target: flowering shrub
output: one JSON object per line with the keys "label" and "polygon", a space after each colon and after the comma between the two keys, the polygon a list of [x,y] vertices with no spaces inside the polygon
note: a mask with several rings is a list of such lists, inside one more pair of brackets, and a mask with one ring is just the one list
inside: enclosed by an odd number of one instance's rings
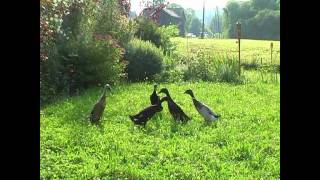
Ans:
{"label": "flowering shrub", "polygon": [[44,103],[48,102],[56,96],[68,93],[72,95],[79,90],[100,84],[107,83],[116,83],[123,75],[124,69],[127,63],[123,60],[124,50],[124,46],[133,36],[133,25],[127,17],[130,10],[130,4],[128,0],[40,0],[41,7],[40,26],[40,102]]}

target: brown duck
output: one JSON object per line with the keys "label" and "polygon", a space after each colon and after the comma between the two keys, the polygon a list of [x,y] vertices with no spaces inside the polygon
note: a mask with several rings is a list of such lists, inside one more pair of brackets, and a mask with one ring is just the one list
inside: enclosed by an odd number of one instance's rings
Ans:
{"label": "brown duck", "polygon": [[97,101],[92,110],[90,116],[90,121],[93,123],[99,122],[99,121],[101,118],[103,114],[106,104],[106,93],[107,89],[111,90],[111,88],[109,84],[106,84],[104,87],[102,95],[98,101]]}

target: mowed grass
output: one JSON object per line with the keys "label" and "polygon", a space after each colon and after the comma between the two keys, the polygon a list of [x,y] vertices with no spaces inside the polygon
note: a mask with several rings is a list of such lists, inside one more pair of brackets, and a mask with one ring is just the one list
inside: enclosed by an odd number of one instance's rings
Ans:
{"label": "mowed grass", "polygon": [[[237,39],[214,39],[184,38],[178,37],[176,38],[172,38],[173,42],[177,43],[177,50],[182,53],[187,55],[188,53],[191,54],[196,52],[199,50],[204,50],[206,53],[214,55],[215,54],[226,54],[230,56],[234,56],[238,57],[238,48]],[[263,64],[280,64],[280,41],[262,40],[257,40],[241,39],[241,62],[250,62],[255,59],[261,64],[261,58]],[[271,52],[270,47],[271,41],[273,44],[273,52],[272,63],[271,60]]]}
{"label": "mowed grass", "polygon": [[[134,114],[149,105],[149,96],[152,92],[152,85],[144,83],[114,86],[112,92],[107,95],[107,105],[102,122],[100,126],[91,125],[85,118],[100,95],[102,89],[91,89],[85,92],[80,96],[64,99],[41,109],[40,128],[41,156],[40,169],[41,179],[155,179],[280,179],[280,88],[278,84],[258,83],[250,83],[242,85],[235,85],[220,83],[202,83],[160,84],[159,88],[168,87],[172,97],[193,120],[184,125],[173,121],[168,111],[167,104],[163,105],[163,111],[150,120],[145,128],[135,126],[128,117],[129,114]],[[191,98],[183,93],[188,88],[192,89],[198,99],[211,107],[222,116],[217,122],[207,126],[193,106]]]}

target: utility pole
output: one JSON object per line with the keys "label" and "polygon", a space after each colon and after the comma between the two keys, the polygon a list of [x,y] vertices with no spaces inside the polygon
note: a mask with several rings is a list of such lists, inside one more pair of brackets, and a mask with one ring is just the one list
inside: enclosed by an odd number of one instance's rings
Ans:
{"label": "utility pole", "polygon": [[216,6],[217,20],[217,32],[220,33],[220,22],[219,11],[218,6]]}
{"label": "utility pole", "polygon": [[202,27],[202,31],[201,38],[204,39],[204,24],[205,10],[205,0],[203,0],[203,18]]}
{"label": "utility pole", "polygon": [[239,57],[239,67],[238,71],[239,77],[241,73],[241,69],[240,56],[240,46],[241,32],[241,23],[238,21],[236,24],[237,35],[238,39],[238,51],[239,55],[238,53]]}
{"label": "utility pole", "polygon": [[216,32],[217,34],[217,13],[215,10],[214,21],[214,30],[213,28],[215,34]]}

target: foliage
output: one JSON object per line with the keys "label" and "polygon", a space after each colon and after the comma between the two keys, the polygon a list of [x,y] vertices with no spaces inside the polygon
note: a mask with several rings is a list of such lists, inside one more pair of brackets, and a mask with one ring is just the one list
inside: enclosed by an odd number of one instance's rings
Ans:
{"label": "foliage", "polygon": [[161,48],[162,48],[165,55],[170,55],[175,51],[176,47],[175,42],[174,44],[171,40],[172,37],[178,37],[179,35],[179,30],[177,26],[175,25],[168,25],[166,26],[160,26],[158,29],[161,35]]}
{"label": "foliage", "polygon": [[86,88],[107,82],[112,83],[119,81],[125,67],[125,63],[122,59],[123,51],[123,47],[127,41],[133,37],[133,26],[126,17],[125,12],[121,11],[121,6],[117,0],[89,1],[64,1],[59,0],[55,1],[41,1],[40,34],[41,41],[40,58],[41,56],[40,67],[40,101],[43,103],[49,102],[49,100],[61,95],[68,94],[72,95],[81,89]]}
{"label": "foliage", "polygon": [[279,10],[280,0],[251,0],[252,5],[254,9],[261,10],[267,9],[274,10]]}
{"label": "foliage", "polygon": [[159,27],[157,24],[145,17],[141,16],[136,19],[137,25],[135,36],[143,40],[147,41],[151,41],[157,47],[162,49],[164,54],[171,54],[174,50],[175,49],[175,45],[171,42],[170,38],[178,36],[179,32],[179,30],[177,26],[176,25],[162,26]]}
{"label": "foliage", "polygon": [[161,34],[158,30],[158,26],[154,22],[147,18],[143,16],[139,16],[139,17],[135,19],[137,25],[135,35],[136,37],[142,39],[140,40],[150,41],[154,44],[159,48],[161,45]]}
{"label": "foliage", "polygon": [[202,23],[200,21],[197,17],[194,17],[191,22],[190,28],[188,32],[195,34],[195,35],[199,36],[201,32]]}
{"label": "foliage", "polygon": [[210,23],[209,28],[213,34],[217,33],[221,33],[222,27],[223,22],[222,21],[223,17],[222,19],[222,15],[219,10],[217,6],[215,13],[215,14],[212,18]]}
{"label": "foliage", "polygon": [[[168,6],[169,2],[165,3],[165,0],[153,0],[152,2],[148,0],[142,0],[142,2],[140,2],[143,6],[146,11],[150,11],[153,13],[146,14],[144,14],[148,16],[147,18],[151,20],[156,23],[160,22],[159,21],[160,14],[161,10]],[[143,13],[142,11],[141,13]]]}
{"label": "foliage", "polygon": [[165,67],[163,72],[157,76],[156,81],[159,82],[170,82],[193,81],[204,81],[219,82],[240,83],[244,83],[244,77],[239,77],[238,72],[238,63],[234,57],[224,56],[222,55],[208,56],[204,51],[200,50],[195,53],[191,55],[187,56],[179,53],[175,53],[165,61]]}
{"label": "foliage", "polygon": [[260,10],[254,17],[247,20],[244,24],[245,26],[243,36],[244,38],[261,39],[274,39],[279,40],[280,38],[280,11],[268,10]]}
{"label": "foliage", "polygon": [[193,20],[195,17],[195,12],[194,10],[190,8],[186,8],[185,11],[186,19],[185,26],[185,30],[186,32],[190,32],[191,24]]}
{"label": "foliage", "polygon": [[249,1],[243,2],[229,1],[224,9],[224,34],[231,38],[235,38],[236,36],[235,26],[237,21],[240,21],[242,24],[242,32],[241,34],[242,38],[255,39],[267,39],[280,40],[280,1],[272,0],[251,0]]}
{"label": "foliage", "polygon": [[[274,53],[272,65],[270,59],[270,42],[266,41],[248,40],[242,40],[241,67],[241,76],[238,75],[239,64],[238,59],[237,45],[233,39],[226,40],[224,39],[219,40],[201,39],[189,39],[177,37],[171,40],[177,44],[177,50],[170,57],[166,57],[164,63],[164,71],[155,78],[156,82],[171,82],[194,81],[228,82],[231,83],[243,83],[253,81],[245,75],[244,70],[256,70],[266,75],[255,76],[255,80],[270,76],[268,74],[273,73],[273,76],[278,76],[280,68],[279,56]],[[275,52],[279,51],[279,42],[273,42],[274,46],[274,52]],[[267,82],[278,82],[276,81],[264,81]]]}
{"label": "foliage", "polygon": [[241,77],[239,77],[238,73],[238,69],[239,65],[234,57],[223,56],[221,55],[209,56],[203,51],[199,50],[198,52],[194,54],[187,60],[188,62],[188,67],[186,72],[185,73],[185,79],[188,80],[195,80],[212,81],[221,82],[238,83],[242,82]]}
{"label": "foliage", "polygon": [[126,47],[125,59],[129,62],[127,69],[128,77],[129,80],[134,81],[152,80],[153,79],[155,74],[162,72],[163,57],[164,59],[162,51],[150,42],[144,41],[138,39],[134,39],[130,41]]}
{"label": "foliage", "polygon": [[66,38],[66,33],[63,32],[62,27],[63,20],[67,15],[71,13],[73,9],[82,9],[85,5],[82,1],[78,1],[74,2],[70,1],[60,1],[62,0],[53,1],[41,0],[40,3],[40,103],[49,102],[55,96],[60,93],[68,91],[68,88],[65,88],[68,83],[68,79],[63,70],[65,68],[63,64],[58,60],[60,58],[59,51],[58,41],[62,38]]}
{"label": "foliage", "polygon": [[133,38],[135,31],[134,32],[135,27],[133,21],[128,19],[126,16],[122,15],[123,13],[117,8],[118,6],[117,2],[113,0],[109,0],[108,2],[100,5],[100,7],[95,15],[95,19],[97,19],[97,22],[94,30],[96,34],[106,35],[106,34],[110,35],[119,42],[119,45],[123,46]]}
{"label": "foliage", "polygon": [[157,6],[168,3],[167,0],[142,0],[140,1],[143,6],[146,7]]}
{"label": "foliage", "polygon": [[170,3],[168,6],[168,8],[183,8],[180,4],[174,3]]}
{"label": "foliage", "polygon": [[[50,105],[45,108],[41,108],[40,125],[40,179],[196,179],[280,179],[280,86],[275,84],[258,83],[243,85],[232,85],[224,83],[216,83],[199,82],[195,83],[160,84],[158,88],[167,87],[174,99],[188,115],[192,117],[192,121],[184,125],[173,122],[166,105],[163,106],[163,111],[151,119],[144,129],[134,126],[127,115],[136,113],[150,104],[149,96],[153,88],[151,84],[141,83],[114,86],[112,93],[107,93],[107,106],[100,126],[94,126],[85,120],[97,98],[100,96],[101,90],[96,88],[87,90],[80,96],[70,97]],[[211,107],[216,112],[221,114],[221,118],[215,124],[205,125],[202,118],[195,109],[190,96],[182,93],[189,88],[193,89],[197,99]]]}

